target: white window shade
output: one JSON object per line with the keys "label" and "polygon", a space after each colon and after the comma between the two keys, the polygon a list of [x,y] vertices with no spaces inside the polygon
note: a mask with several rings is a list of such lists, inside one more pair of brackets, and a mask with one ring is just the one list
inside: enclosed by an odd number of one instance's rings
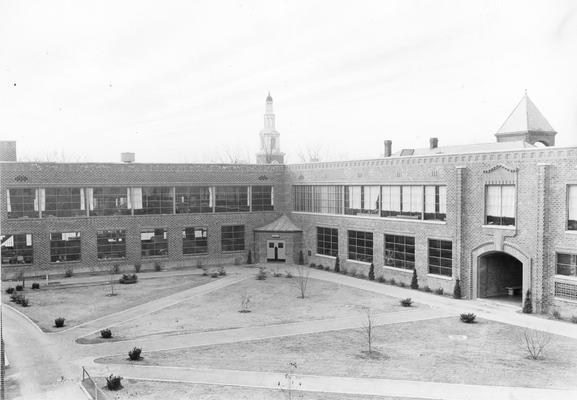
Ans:
{"label": "white window shade", "polygon": [[435,199],[436,193],[435,186],[426,186],[425,189],[425,213],[435,213]]}
{"label": "white window shade", "polygon": [[12,211],[11,208],[10,191],[9,188],[6,192],[7,192],[6,201],[6,206],[7,212],[11,212]]}
{"label": "white window shade", "polygon": [[93,188],[86,188],[86,197],[88,204],[88,209],[91,211],[95,210],[94,209],[94,201]]}
{"label": "white window shade", "polygon": [[447,194],[447,190],[446,186],[439,186],[439,213],[444,214],[446,214],[447,208],[447,198],[446,200]]}
{"label": "white window shade", "polygon": [[142,209],[143,208],[142,197],[142,188],[138,187],[136,188],[132,188],[132,198],[131,200],[132,204],[132,208],[136,210],[138,209]]}
{"label": "white window shade", "polygon": [[568,219],[571,220],[577,220],[577,185],[570,185],[572,186],[568,186]]}
{"label": "white window shade", "polygon": [[515,186],[508,185],[506,186],[502,186],[502,213],[501,217],[515,218],[515,201],[516,195],[515,190]]}
{"label": "white window shade", "polygon": [[85,192],[84,188],[80,188],[80,210],[86,210],[86,203]]}
{"label": "white window shade", "polygon": [[404,212],[410,212],[411,210],[411,187],[409,186],[403,186],[402,189],[402,201],[401,210]]}
{"label": "white window shade", "polygon": [[391,202],[391,206],[390,211],[401,211],[401,187],[399,186],[392,186],[390,187],[391,191],[390,194]]}
{"label": "white window shade", "polygon": [[270,205],[273,206],[274,206],[274,188],[275,187],[271,186],[271,190]]}
{"label": "white window shade", "polygon": [[361,186],[349,186],[347,188],[349,196],[349,208],[354,209],[360,209],[362,208],[361,203]]}
{"label": "white window shade", "polygon": [[412,186],[411,189],[411,212],[415,212],[422,213],[423,211],[423,187],[421,186]]}
{"label": "white window shade", "polygon": [[486,197],[486,216],[501,216],[501,186],[487,186]]}
{"label": "white window shade", "polygon": [[379,204],[380,188],[377,186],[363,186],[364,194],[364,209],[373,210],[379,210]]}

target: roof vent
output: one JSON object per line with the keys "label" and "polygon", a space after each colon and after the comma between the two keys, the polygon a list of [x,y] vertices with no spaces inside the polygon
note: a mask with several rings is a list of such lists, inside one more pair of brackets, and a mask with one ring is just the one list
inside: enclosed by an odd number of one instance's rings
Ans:
{"label": "roof vent", "polygon": [[131,152],[125,152],[121,153],[121,162],[126,163],[133,163],[135,160],[135,153]]}
{"label": "roof vent", "polygon": [[409,156],[413,155],[415,150],[413,149],[403,149],[400,154],[400,156]]}

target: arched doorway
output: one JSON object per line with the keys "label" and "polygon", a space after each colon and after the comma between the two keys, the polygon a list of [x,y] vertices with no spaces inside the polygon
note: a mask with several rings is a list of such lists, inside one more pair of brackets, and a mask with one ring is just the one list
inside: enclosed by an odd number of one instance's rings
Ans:
{"label": "arched doorway", "polygon": [[479,298],[497,298],[508,301],[517,302],[521,302],[524,290],[523,283],[523,263],[513,256],[501,251],[495,251],[486,253],[479,257],[477,272],[478,276],[477,281],[477,294]]}

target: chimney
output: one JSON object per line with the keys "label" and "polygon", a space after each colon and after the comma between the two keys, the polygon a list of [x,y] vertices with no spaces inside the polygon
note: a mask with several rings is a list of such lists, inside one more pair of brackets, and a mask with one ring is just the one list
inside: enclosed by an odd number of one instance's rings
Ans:
{"label": "chimney", "polygon": [[16,145],[16,141],[0,141],[0,161],[9,162],[16,162],[17,160]]}
{"label": "chimney", "polygon": [[131,152],[125,152],[121,153],[121,162],[126,163],[133,163],[135,160],[135,153]]}
{"label": "chimney", "polygon": [[430,149],[436,149],[438,146],[438,138],[433,137],[431,138],[430,139]]}
{"label": "chimney", "polygon": [[384,143],[384,157],[391,157],[392,151],[392,141],[390,140],[385,140]]}

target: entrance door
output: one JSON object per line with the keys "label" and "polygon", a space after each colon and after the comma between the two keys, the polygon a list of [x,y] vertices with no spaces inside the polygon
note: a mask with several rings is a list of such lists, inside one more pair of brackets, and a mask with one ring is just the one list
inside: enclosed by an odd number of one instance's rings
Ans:
{"label": "entrance door", "polygon": [[497,297],[506,300],[520,302],[523,294],[523,267],[522,262],[510,255],[503,252],[491,252],[480,257],[478,265],[478,297],[482,298]]}
{"label": "entrance door", "polygon": [[280,262],[284,262],[286,259],[286,255],[285,242],[278,240],[268,240],[267,243],[267,261]]}

